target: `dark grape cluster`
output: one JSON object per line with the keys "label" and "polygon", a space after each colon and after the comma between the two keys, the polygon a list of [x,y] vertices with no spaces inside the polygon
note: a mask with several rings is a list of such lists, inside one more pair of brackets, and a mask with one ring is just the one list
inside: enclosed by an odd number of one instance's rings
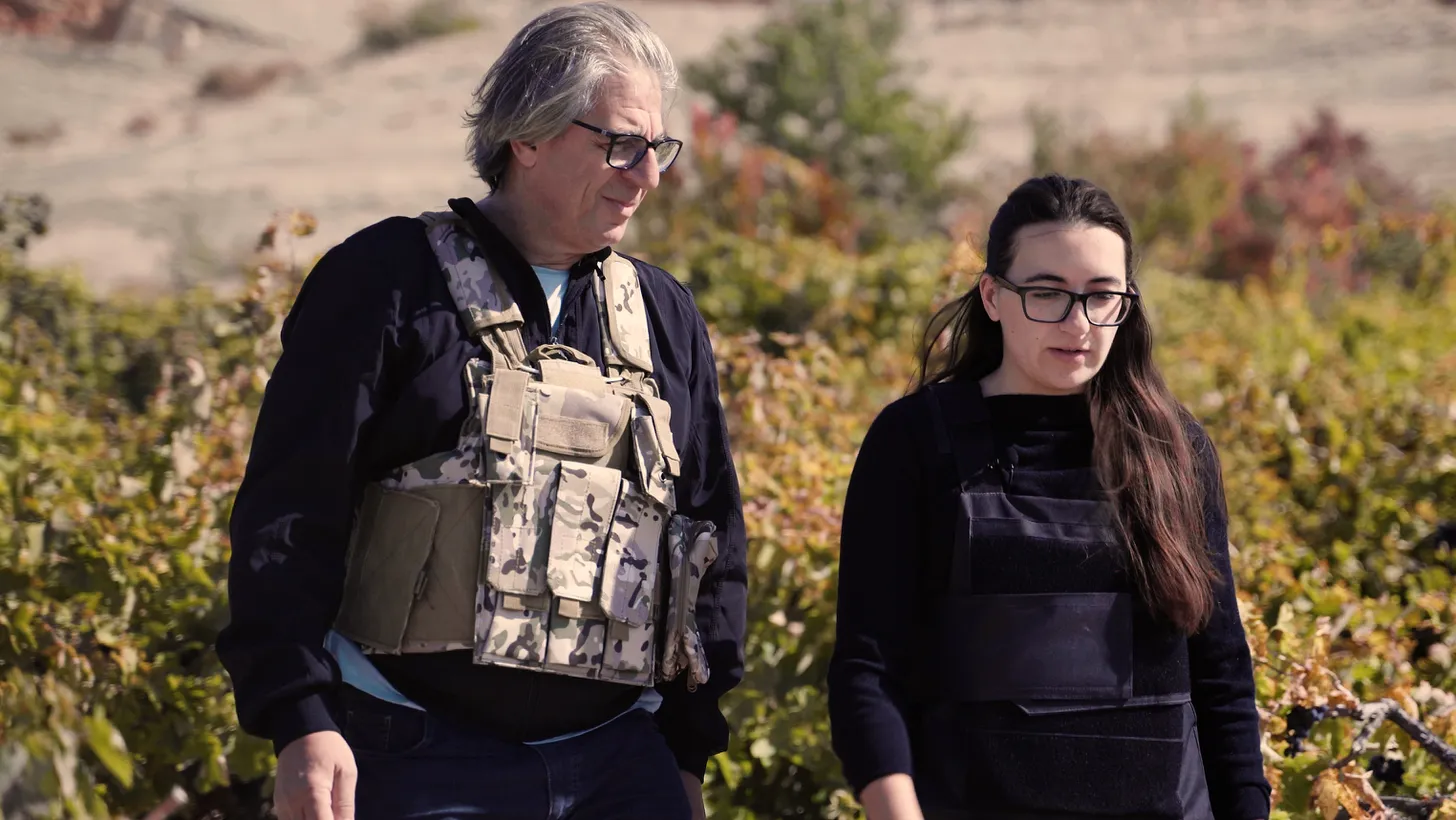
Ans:
{"label": "dark grape cluster", "polygon": [[1284,738],[1288,744],[1287,756],[1292,757],[1302,753],[1303,745],[1314,725],[1325,718],[1328,713],[1328,706],[1323,706],[1309,707],[1298,706],[1292,707],[1286,717],[1287,728]]}
{"label": "dark grape cluster", "polygon": [[1375,780],[1394,785],[1403,785],[1404,761],[1399,757],[1388,756],[1384,754],[1376,754],[1370,759],[1368,768]]}

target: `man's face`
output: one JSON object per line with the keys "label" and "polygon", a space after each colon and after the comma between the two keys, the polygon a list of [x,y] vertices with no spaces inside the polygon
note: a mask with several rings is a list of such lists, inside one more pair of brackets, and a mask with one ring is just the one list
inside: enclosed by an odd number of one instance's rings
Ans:
{"label": "man's face", "polygon": [[[543,206],[553,238],[563,251],[584,255],[621,241],[630,219],[646,195],[659,184],[656,155],[651,149],[631,170],[623,171],[607,165],[609,138],[572,123],[562,134],[537,145],[528,174],[532,198]],[[662,135],[662,93],[656,76],[640,68],[609,78],[603,83],[599,103],[579,121],[607,131],[641,135],[651,141]]]}

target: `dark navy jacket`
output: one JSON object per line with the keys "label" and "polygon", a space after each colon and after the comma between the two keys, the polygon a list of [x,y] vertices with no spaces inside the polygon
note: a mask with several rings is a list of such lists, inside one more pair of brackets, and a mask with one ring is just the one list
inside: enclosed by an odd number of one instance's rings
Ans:
{"label": "dark navy jacket", "polygon": [[[485,352],[466,334],[419,220],[394,216],[362,230],[326,253],[307,278],[282,330],[283,351],[265,392],[248,465],[231,517],[230,622],[219,637],[218,652],[233,681],[241,727],[282,747],[308,732],[338,729],[330,710],[341,676],[323,643],[340,601],[349,535],[362,486],[396,466],[454,447],[466,412],[463,366]],[[710,661],[711,681],[689,693],[682,679],[657,687],[664,697],[657,720],[682,769],[701,777],[708,758],[726,748],[729,731],[717,700],[742,679],[746,607],[745,535],[740,498],[706,325],[686,287],[662,270],[635,260],[649,320],[655,380],[672,409],[672,431],[682,458],[676,496],[681,513],[718,524],[724,541],[701,586],[696,615]],[[468,651],[428,655],[370,656],[395,688],[430,711],[474,724],[510,739],[532,740],[589,727],[633,704],[640,688],[470,663]],[[451,204],[468,215],[492,264],[505,276],[527,322],[523,332],[528,349],[550,340],[546,298],[528,263],[467,199]],[[588,276],[605,249],[573,268],[562,305],[558,340],[602,360],[600,324]]]}

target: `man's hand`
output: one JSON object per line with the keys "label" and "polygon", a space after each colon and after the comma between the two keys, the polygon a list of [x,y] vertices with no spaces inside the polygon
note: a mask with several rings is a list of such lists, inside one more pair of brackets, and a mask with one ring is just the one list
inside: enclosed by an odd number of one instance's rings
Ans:
{"label": "man's hand", "polygon": [[350,748],[339,732],[325,731],[308,734],[289,743],[278,756],[274,798],[274,810],[279,820],[354,820],[355,792],[357,777],[356,764]]}
{"label": "man's hand", "polygon": [[680,771],[683,784],[692,812],[692,820],[706,820],[706,814],[701,781],[695,776],[687,772]]}

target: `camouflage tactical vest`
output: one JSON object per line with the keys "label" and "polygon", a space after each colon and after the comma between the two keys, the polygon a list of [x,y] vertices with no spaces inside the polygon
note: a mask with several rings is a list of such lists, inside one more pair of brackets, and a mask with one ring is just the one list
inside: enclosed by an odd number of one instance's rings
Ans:
{"label": "camouflage tactical vest", "polygon": [[451,211],[421,215],[457,307],[489,355],[468,362],[463,373],[471,408],[455,448],[401,467],[366,490],[352,535],[344,593],[334,629],[372,653],[403,653],[472,649],[475,662],[649,686],[689,670],[689,688],[707,681],[709,672],[693,615],[702,572],[718,553],[713,524],[675,514],[674,483],[680,464],[669,423],[670,408],[653,380],[646,314],[635,267],[613,252],[592,276],[601,319],[606,376],[587,353],[552,343],[527,352],[521,335],[522,314],[502,279],[492,271],[464,222]]}

